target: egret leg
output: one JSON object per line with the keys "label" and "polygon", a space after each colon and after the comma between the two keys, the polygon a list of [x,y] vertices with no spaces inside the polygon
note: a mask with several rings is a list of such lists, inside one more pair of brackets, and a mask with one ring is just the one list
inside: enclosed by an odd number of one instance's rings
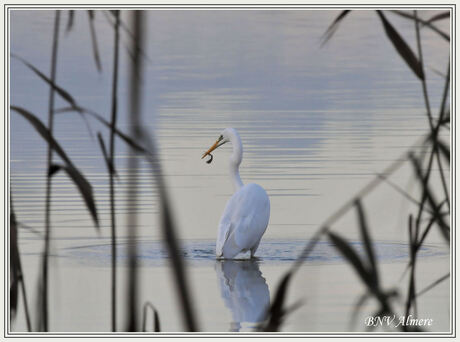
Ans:
{"label": "egret leg", "polygon": [[251,260],[253,258],[255,258],[255,253],[259,245],[260,241],[254,246],[254,247],[250,249],[250,256]]}

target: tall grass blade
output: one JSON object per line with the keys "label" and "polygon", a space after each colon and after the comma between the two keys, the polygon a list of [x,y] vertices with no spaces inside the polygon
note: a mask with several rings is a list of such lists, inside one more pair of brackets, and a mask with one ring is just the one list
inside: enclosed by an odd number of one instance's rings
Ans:
{"label": "tall grass blade", "polygon": [[443,142],[439,140],[437,142],[437,146],[439,149],[439,150],[447,162],[450,164],[450,148]]}
{"label": "tall grass blade", "polygon": [[433,22],[445,19],[450,19],[450,11],[446,11],[441,13],[440,13],[429,18],[429,19],[422,23],[422,28],[425,24],[426,25],[433,23]]}
{"label": "tall grass blade", "polygon": [[[109,179],[110,201],[111,225],[111,295],[112,327],[112,331],[116,332],[116,316],[117,302],[116,298],[117,280],[117,270],[116,259],[117,255],[116,246],[116,226],[115,203],[115,192],[114,175],[116,175],[115,166],[115,129],[117,122],[117,115],[118,101],[117,97],[118,81],[119,57],[119,31],[120,11],[114,11],[115,20],[114,33],[114,57],[113,68],[112,91],[112,101],[110,131],[110,156],[105,153],[107,162],[109,160]],[[103,144],[102,138],[100,138],[101,143]]]}
{"label": "tall grass blade", "polygon": [[375,284],[372,279],[372,277],[369,272],[364,265],[358,255],[348,243],[341,237],[339,235],[329,231],[328,236],[336,248],[342,255],[346,260],[348,260],[353,267],[356,272],[359,276],[369,288],[375,288]]}
{"label": "tall grass blade", "polygon": [[370,293],[366,291],[364,294],[359,297],[355,304],[354,304],[352,313],[350,317],[349,330],[353,330],[356,323],[357,316],[360,310],[367,300],[371,297]]}
{"label": "tall grass blade", "polygon": [[440,213],[437,205],[431,190],[428,184],[425,180],[420,165],[418,161],[412,153],[410,158],[416,172],[417,179],[419,180],[422,186],[423,192],[433,212],[433,217],[436,221],[442,235],[448,243],[450,240],[450,229],[448,225],[444,221],[443,217]]}
{"label": "tall grass blade", "polygon": [[[418,232],[416,232],[417,228],[414,229],[413,220],[413,216],[409,214],[408,222],[409,244],[409,254],[411,263],[408,289],[408,293],[406,303],[405,316],[408,317],[411,307],[415,306],[415,274],[416,258],[417,248]],[[419,228],[419,225],[415,226]]]}
{"label": "tall grass blade", "polygon": [[[120,18],[119,23],[120,28],[132,39],[134,39],[134,36],[130,29],[127,26],[124,21]],[[114,26],[115,25],[113,21],[112,20],[111,16],[115,17],[115,12],[117,11],[109,11],[107,15],[106,13],[108,12],[103,12],[105,15],[107,20],[110,24]],[[131,50],[127,44],[124,45],[124,46],[126,50],[129,55],[131,60],[134,60],[134,54]],[[150,58],[144,50],[140,50],[139,52],[141,56],[147,60],[147,61],[151,62]]]}
{"label": "tall grass blade", "polygon": [[[436,221],[436,217],[432,216],[423,233],[418,242],[417,249],[418,250],[423,244],[431,228]],[[440,203],[437,208],[439,213],[440,208],[442,207],[444,203]]]}
{"label": "tall grass blade", "polygon": [[375,254],[373,248],[370,236],[368,231],[369,229],[366,220],[363,208],[360,200],[356,200],[356,205],[358,216],[361,236],[364,244],[365,249],[369,262],[370,269],[374,283],[376,284],[379,282],[377,265],[376,260]]}
{"label": "tall grass blade", "polygon": [[[134,35],[128,27],[123,20],[119,19],[119,25],[128,36],[132,39],[134,39]],[[116,19],[116,12],[115,10],[111,10],[111,11],[107,12]],[[111,20],[110,23],[112,24]],[[108,19],[110,20],[109,17]]]}
{"label": "tall grass blade", "polygon": [[444,281],[450,277],[450,273],[448,273],[426,287],[420,291],[416,294],[416,297],[418,297],[424,294]]}
{"label": "tall grass blade", "polygon": [[[38,288],[41,299],[41,314],[39,318],[38,326],[39,330],[48,331],[49,327],[48,322],[48,316],[49,312],[48,307],[48,268],[50,248],[51,224],[51,189],[52,185],[51,181],[51,177],[47,176],[46,181],[45,210],[45,238],[44,249],[42,255],[42,266],[41,281]],[[56,90],[55,86],[57,63],[57,57],[59,36],[60,18],[60,11],[56,9],[55,16],[53,38],[51,57],[50,78],[48,83],[50,84],[48,103],[48,128],[44,131],[43,129],[39,130],[42,134],[48,132],[47,164],[47,168],[50,169],[53,159],[53,150],[61,151],[61,155],[64,155],[62,148],[56,149],[57,143],[53,143],[54,115],[54,103]],[[41,126],[35,120],[35,128],[37,129]],[[29,116],[29,121],[33,123],[33,117]],[[67,162],[70,166],[72,163]],[[69,162],[71,160],[67,158]]]}
{"label": "tall grass blade", "polygon": [[159,315],[156,309],[154,309],[154,331],[156,332],[160,332],[161,330]]}
{"label": "tall grass blade", "polygon": [[406,198],[408,200],[418,206],[420,205],[420,202],[419,202],[408,194],[407,192],[397,185],[388,179],[388,178],[381,174],[378,174],[378,177],[382,179],[382,180],[396,191]]}
{"label": "tall grass blade", "polygon": [[62,148],[59,144],[53,137],[49,130],[35,115],[20,107],[11,105],[10,108],[12,110],[24,117],[35,129],[50,146],[50,148],[54,150],[62,159],[69,166],[75,168],[73,164],[70,159]]}
{"label": "tall grass blade", "polygon": [[94,58],[96,65],[98,71],[101,72],[102,70],[99,54],[97,41],[96,32],[94,24],[94,14],[92,10],[87,11],[88,15],[90,28],[92,44]]}
{"label": "tall grass blade", "polygon": [[439,120],[439,124],[440,126],[445,125],[449,125],[451,121],[450,114],[450,110],[446,110],[445,114],[441,120]]}
{"label": "tall grass blade", "polygon": [[[445,110],[447,102],[450,92],[449,93],[450,87],[449,88],[450,82],[450,61],[449,59],[447,66],[447,70],[445,78],[445,82],[443,92],[440,108],[439,113],[439,121],[438,125],[442,124],[445,114]],[[449,123],[450,121],[450,115],[447,116],[449,116]],[[450,114],[450,110],[449,113]]]}
{"label": "tall grass blade", "polygon": [[390,23],[382,12],[378,9],[377,13],[382,22],[386,33],[388,37],[399,54],[419,79],[423,80],[425,76],[420,62],[414,54],[411,49],[408,45]]}
{"label": "tall grass blade", "polygon": [[98,215],[91,185],[86,179],[78,170],[71,166],[60,165],[56,164],[52,164],[49,170],[48,176],[51,177],[52,176],[61,170],[65,171],[77,187],[92,217],[95,224],[96,228],[99,228],[99,224]]}
{"label": "tall grass blade", "polygon": [[330,25],[325,32],[322,37],[322,41],[321,46],[323,46],[330,40],[337,29],[340,22],[352,11],[348,10],[344,10],[338,15]]}
{"label": "tall grass blade", "polygon": [[10,311],[11,319],[15,318],[17,310],[18,296],[18,289],[20,281],[19,277],[20,271],[19,261],[18,238],[18,227],[15,214],[13,208],[12,197],[10,192],[10,234],[9,239],[10,261],[10,273],[11,277],[10,286]]}
{"label": "tall grass blade", "polygon": [[[136,240],[137,230],[137,212],[134,210],[128,214],[127,218],[128,236],[128,266],[127,303],[127,312],[126,331],[138,331],[137,312],[138,299],[137,290],[138,275],[137,264],[137,244]],[[143,64],[137,52],[130,66],[129,75],[130,80],[129,87],[130,130],[134,140],[139,141],[142,139],[141,116],[142,111],[141,106],[141,102],[142,88],[138,76],[142,71]],[[128,181],[127,198],[135,209],[137,206],[139,167],[138,169],[139,162],[135,150],[131,148],[129,151],[131,158],[128,159]],[[134,28],[134,38],[135,51],[138,51],[137,46],[143,46],[144,40],[144,19],[142,11],[132,11],[132,21]],[[113,132],[114,125],[111,125],[112,131]]]}
{"label": "tall grass blade", "polygon": [[49,169],[49,176],[61,169],[64,168],[79,189],[92,216],[97,228],[99,228],[99,226],[96,209],[91,186],[84,176],[79,172],[65,152],[56,140],[52,136],[50,132],[36,116],[22,108],[15,106],[10,106],[11,110],[15,111],[29,121],[39,134],[46,140],[49,145],[61,158],[67,165],[65,166],[61,166],[55,165]]}
{"label": "tall grass blade", "polygon": [[26,229],[30,232],[34,234],[39,237],[43,237],[43,234],[37,230],[33,227],[29,225],[25,224],[21,222],[17,222],[17,227],[22,229]]}
{"label": "tall grass blade", "polygon": [[172,269],[175,279],[175,283],[179,295],[182,308],[183,319],[188,331],[198,331],[198,327],[196,317],[193,311],[192,299],[189,293],[182,253],[179,248],[179,244],[176,234],[176,227],[173,220],[172,210],[169,203],[170,203],[163,178],[160,161],[158,159],[158,154],[149,136],[144,134],[143,142],[148,146],[149,153],[146,156],[152,170],[153,180],[156,185],[156,189],[159,193],[161,220],[161,224],[164,242],[165,242],[172,265]]}
{"label": "tall grass blade", "polygon": [[99,131],[97,135],[99,143],[103,155],[109,174],[112,174],[116,175],[117,173],[115,169],[112,161],[109,155],[108,154],[103,138],[100,132]]}
{"label": "tall grass blade", "polygon": [[407,19],[408,19],[420,22],[421,24],[426,26],[438,34],[448,42],[450,42],[450,36],[440,30],[435,26],[430,23],[419,18],[415,18],[412,14],[402,11],[398,10],[392,10],[391,12]]}
{"label": "tall grass blade", "polygon": [[152,311],[153,315],[153,328],[154,332],[159,332],[161,331],[159,315],[157,311],[154,306],[150,302],[146,302],[144,305],[143,314],[143,318],[142,331],[145,332],[147,331],[147,316],[149,307]]}
{"label": "tall grass blade", "polygon": [[[418,55],[419,60],[422,73],[424,73],[424,68],[422,48],[421,38],[418,17],[417,12],[418,11],[414,10],[414,18],[415,18],[414,22],[416,35],[416,39]],[[425,78],[422,78],[421,81],[424,100],[427,113],[428,121],[431,130],[434,134],[435,130],[433,123],[430,102],[429,100],[427,84]]]}
{"label": "tall grass blade", "polygon": [[74,17],[75,11],[73,10],[69,10],[68,13],[68,18],[66,30],[66,33],[69,33],[71,30],[73,26],[74,21]]}
{"label": "tall grass blade", "polygon": [[11,191],[10,193],[10,258],[11,285],[10,290],[10,316],[12,321],[16,317],[19,291],[19,286],[21,286],[27,328],[30,333],[32,330],[31,324],[24,278],[19,251],[18,240],[18,232],[19,222],[17,221],[13,206],[13,201]]}
{"label": "tall grass blade", "polygon": [[[173,266],[174,273],[177,280],[176,283],[183,307],[184,320],[188,331],[196,331],[197,327],[187,286],[187,282],[185,276],[185,272],[175,233],[175,227],[172,220],[171,211],[169,208],[168,200],[161,174],[161,168],[156,156],[155,150],[153,144],[148,140],[148,136],[144,136],[143,142],[150,148],[145,148],[141,146],[125,134],[115,128],[114,131],[122,140],[139,153],[144,154],[151,166],[155,181],[160,191],[160,196],[162,204],[162,223],[164,238],[166,242]],[[57,112],[66,112],[79,111],[90,115],[109,128],[112,127],[110,123],[97,113],[80,107],[63,108]]]}
{"label": "tall grass blade", "polygon": [[39,70],[20,56],[13,54],[11,56],[16,59],[17,59],[30,69],[43,80],[55,91],[65,100],[72,106],[76,106],[76,103],[72,96],[66,91],[57,85],[54,80],[50,79]]}
{"label": "tall grass blade", "polygon": [[292,275],[292,272],[287,272],[281,281],[276,292],[275,297],[273,301],[266,314],[266,318],[268,321],[265,326],[260,327],[262,331],[273,332],[278,331],[283,321],[285,314],[285,309],[284,309],[287,293],[288,285]]}
{"label": "tall grass blade", "polygon": [[[62,108],[56,111],[56,113],[75,112],[86,114],[91,116],[110,129],[112,125],[105,119],[99,114],[93,111],[80,107],[76,106],[72,107]],[[115,134],[120,138],[130,147],[137,151],[146,155],[149,155],[150,153],[146,148],[142,146],[133,139],[126,134],[114,127]]]}

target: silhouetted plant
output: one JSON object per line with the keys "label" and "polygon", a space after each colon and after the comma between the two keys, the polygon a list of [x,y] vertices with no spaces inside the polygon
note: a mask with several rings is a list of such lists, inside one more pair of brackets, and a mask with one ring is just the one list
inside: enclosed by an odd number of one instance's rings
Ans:
{"label": "silhouetted plant", "polygon": [[[446,204],[450,209],[450,203],[446,180],[443,173],[440,155],[450,164],[450,149],[439,138],[439,131],[442,126],[450,124],[450,115],[446,114],[446,104],[448,96],[450,75],[450,64],[448,64],[446,79],[442,97],[439,117],[436,123],[432,117],[425,77],[419,23],[430,28],[446,40],[450,42],[450,37],[431,24],[436,21],[450,18],[450,12],[444,12],[425,21],[418,18],[416,10],[412,15],[401,11],[391,11],[394,13],[414,21],[416,33],[418,58],[415,54],[382,12],[376,11],[381,21],[387,36],[397,52],[422,83],[423,96],[425,103],[429,125],[429,133],[423,138],[422,143],[431,145],[431,152],[425,175],[418,159],[412,151],[421,143],[417,141],[412,147],[357,193],[354,198],[346,203],[330,216],[320,226],[290,269],[281,279],[272,304],[266,314],[266,319],[277,322],[273,327],[277,331],[281,325],[281,318],[285,315],[281,309],[285,300],[288,282],[300,266],[308,257],[320,240],[327,235],[334,245],[355,270],[367,288],[367,292],[359,298],[354,307],[351,321],[353,322],[360,308],[370,296],[374,296],[380,304],[380,308],[375,315],[379,316],[393,312],[389,300],[398,294],[395,290],[384,292],[381,288],[377,271],[377,263],[365,221],[361,201],[366,195],[383,182],[389,184],[406,198],[418,205],[418,212],[414,224],[413,216],[409,214],[409,263],[408,267],[411,271],[408,294],[406,301],[406,317],[415,304],[417,296],[427,291],[447,279],[450,275],[445,275],[417,294],[415,286],[415,268],[418,251],[423,244],[432,226],[436,224],[446,241],[450,241],[450,228],[449,223],[445,221],[441,208]],[[357,206],[361,234],[367,257],[367,261],[361,259],[346,240],[336,233],[330,232],[330,226],[351,209],[353,205]],[[422,194],[420,201],[414,199],[389,181],[388,177],[402,166],[408,159],[412,162],[416,176],[419,181]],[[433,166],[434,157],[436,158],[445,197],[441,202],[436,201],[435,196],[429,185],[429,180]],[[328,42],[336,31],[342,20],[350,15],[351,10],[343,10],[328,27],[322,38],[322,46]],[[428,213],[431,217],[421,236],[421,219],[422,213]],[[408,330],[408,326],[403,326],[403,330]],[[424,207],[428,201],[429,209]]]}

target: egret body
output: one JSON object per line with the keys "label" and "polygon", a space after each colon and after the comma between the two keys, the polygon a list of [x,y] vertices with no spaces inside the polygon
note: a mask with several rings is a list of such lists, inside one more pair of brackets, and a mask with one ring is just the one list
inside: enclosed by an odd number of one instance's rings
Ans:
{"label": "egret body", "polygon": [[219,224],[217,241],[216,246],[216,256],[219,258],[231,259],[235,258],[238,254],[249,251],[252,259],[259,245],[261,239],[268,225],[270,213],[270,204],[268,196],[263,188],[256,184],[252,183],[244,185],[239,174],[239,167],[242,161],[243,153],[243,146],[238,132],[232,128],[226,128],[221,134],[218,139],[210,149],[204,154],[202,158],[208,155],[214,150],[228,142],[232,143],[233,151],[229,159],[229,163],[230,175],[234,190],[234,194],[230,198],[227,203]]}

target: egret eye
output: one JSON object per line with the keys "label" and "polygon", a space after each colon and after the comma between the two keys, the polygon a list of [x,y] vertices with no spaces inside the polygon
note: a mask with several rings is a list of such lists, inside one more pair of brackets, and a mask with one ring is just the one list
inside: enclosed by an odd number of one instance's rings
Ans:
{"label": "egret eye", "polygon": [[223,140],[223,135],[220,135],[218,140],[220,141]]}
{"label": "egret eye", "polygon": [[205,162],[209,164],[213,161],[213,155],[212,154],[208,154],[210,157],[210,159]]}

